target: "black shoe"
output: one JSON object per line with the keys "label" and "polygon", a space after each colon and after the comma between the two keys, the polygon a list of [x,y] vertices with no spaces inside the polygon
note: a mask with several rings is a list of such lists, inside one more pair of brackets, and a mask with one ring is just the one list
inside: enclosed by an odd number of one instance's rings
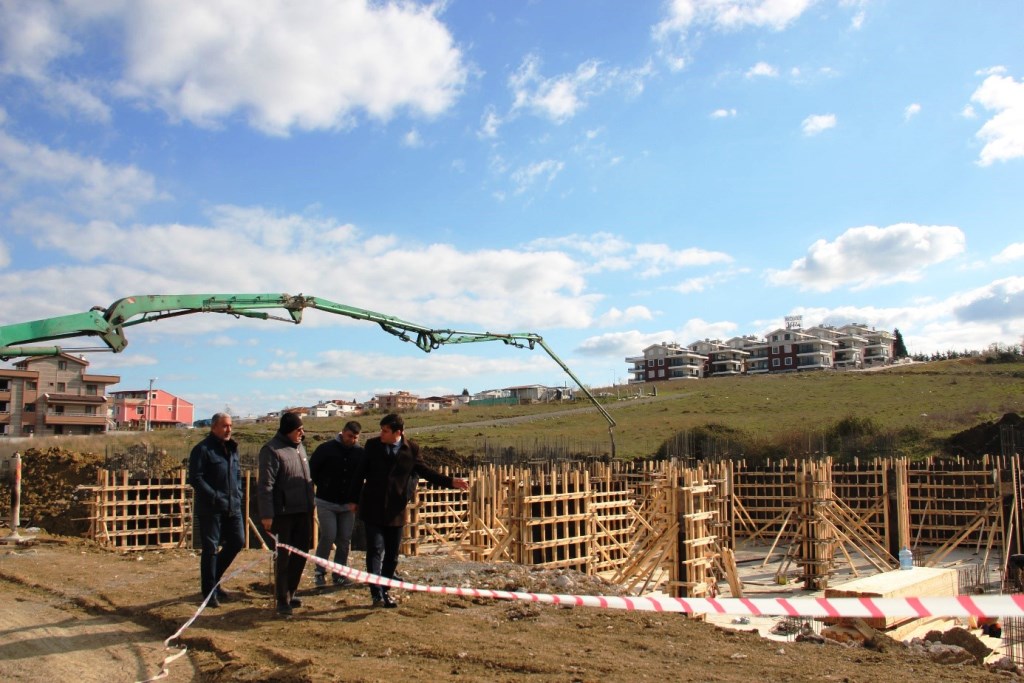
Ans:
{"label": "black shoe", "polygon": [[288,603],[279,601],[277,604],[277,614],[284,616],[291,616],[293,612],[292,606]]}
{"label": "black shoe", "polygon": [[387,594],[385,594],[380,601],[382,606],[385,608],[397,608],[398,606],[397,602]]}
{"label": "black shoe", "polygon": [[220,608],[220,601],[215,593],[209,599],[205,605],[209,608]]}
{"label": "black shoe", "polygon": [[302,606],[301,600],[297,598],[291,598],[288,603],[290,608],[297,608]]}
{"label": "black shoe", "polygon": [[228,603],[236,600],[235,594],[227,592],[223,588],[218,588],[215,597],[220,603]]}

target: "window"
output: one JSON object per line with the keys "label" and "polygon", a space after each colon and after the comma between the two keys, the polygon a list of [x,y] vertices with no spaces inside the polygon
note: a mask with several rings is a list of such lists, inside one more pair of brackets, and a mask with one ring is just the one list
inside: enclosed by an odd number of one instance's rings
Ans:
{"label": "window", "polygon": [[96,406],[86,406],[85,409],[85,414],[88,416],[95,416],[96,414]]}
{"label": "window", "polygon": [[68,364],[67,366],[67,361],[63,360],[59,360],[57,366],[58,366],[58,370],[62,371],[67,370]]}
{"label": "window", "polygon": [[58,405],[53,407],[53,410],[54,414],[59,415],[64,415],[65,407],[62,405]]}
{"label": "window", "polygon": [[792,366],[792,361],[793,361],[792,357],[786,357],[785,360],[784,364],[787,366]]}
{"label": "window", "polygon": [[654,367],[655,362],[653,359],[649,359],[647,362],[648,367]]}
{"label": "window", "polygon": [[36,391],[37,389],[37,383],[34,381],[27,381],[26,384],[26,390],[31,391]]}
{"label": "window", "polygon": [[35,403],[27,403],[26,405],[25,403],[23,410],[27,413],[34,413],[36,409]]}
{"label": "window", "polygon": [[777,346],[772,346],[771,353],[773,355],[777,355],[779,352],[779,347]]}
{"label": "window", "polygon": [[144,406],[137,406],[136,409],[136,414],[139,415],[143,415],[145,410]]}
{"label": "window", "polygon": [[659,369],[658,372],[658,376],[663,378],[665,375],[665,370],[663,369]]}
{"label": "window", "polygon": [[772,366],[776,368],[780,367],[780,359],[778,358],[773,358],[772,361]]}
{"label": "window", "polygon": [[97,384],[86,384],[86,395],[92,396],[97,395]]}
{"label": "window", "polygon": [[664,366],[664,358],[659,358],[658,361],[658,366]]}
{"label": "window", "polygon": [[62,393],[67,391],[67,386],[66,382],[57,382],[57,391]]}

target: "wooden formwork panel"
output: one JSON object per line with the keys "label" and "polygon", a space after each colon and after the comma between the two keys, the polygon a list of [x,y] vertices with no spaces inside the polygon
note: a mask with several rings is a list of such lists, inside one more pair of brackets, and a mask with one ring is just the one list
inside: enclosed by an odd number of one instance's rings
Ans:
{"label": "wooden formwork panel", "polygon": [[102,469],[98,474],[97,485],[81,487],[93,495],[90,503],[90,537],[103,547],[121,550],[143,550],[187,547],[191,545],[192,531],[192,490],[187,481],[187,474],[183,469],[176,478],[131,480],[128,472],[111,473]]}
{"label": "wooden formwork panel", "polygon": [[465,493],[457,489],[442,489],[430,488],[426,485],[417,486],[416,493],[408,508],[408,520],[407,531],[403,539],[402,552],[408,555],[424,554],[442,549],[451,550],[467,540],[466,530],[468,525],[469,504]]}
{"label": "wooden formwork panel", "polygon": [[625,481],[592,481],[590,507],[594,517],[594,534],[592,551],[593,569],[597,573],[616,570],[629,559],[641,520],[638,514],[632,490]]}
{"label": "wooden formwork panel", "polygon": [[590,493],[587,473],[576,471],[562,473],[554,472],[517,490],[513,515],[513,524],[517,530],[514,545],[513,557],[521,564],[549,568],[569,568],[588,574],[593,574],[590,552],[594,529],[593,514],[590,510]]}

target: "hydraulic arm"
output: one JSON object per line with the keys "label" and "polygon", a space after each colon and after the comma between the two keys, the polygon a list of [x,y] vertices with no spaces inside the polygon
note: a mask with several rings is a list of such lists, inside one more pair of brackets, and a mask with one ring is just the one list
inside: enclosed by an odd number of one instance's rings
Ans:
{"label": "hydraulic arm", "polygon": [[[517,333],[470,332],[445,329],[434,329],[377,312],[353,307],[313,296],[265,293],[250,294],[141,295],[119,299],[106,308],[96,307],[86,312],[9,325],[0,326],[0,359],[36,356],[56,355],[66,351],[122,351],[127,345],[124,329],[131,326],[172,317],[204,312],[221,313],[239,317],[280,320],[297,324],[301,322],[303,311],[309,308],[376,323],[386,332],[429,352],[446,344],[499,341],[511,346],[530,349],[540,346],[580,388],[607,421],[614,455],[615,449],[613,429],[616,423],[607,411],[539,335],[527,332]],[[100,337],[105,347],[65,349],[59,346],[27,346],[23,345],[83,336]],[[269,311],[285,311],[287,317]]]}

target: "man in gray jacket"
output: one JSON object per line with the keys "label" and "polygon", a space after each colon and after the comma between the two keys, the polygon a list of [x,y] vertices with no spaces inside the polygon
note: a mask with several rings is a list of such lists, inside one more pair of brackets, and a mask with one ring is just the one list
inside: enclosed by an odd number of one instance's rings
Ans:
{"label": "man in gray jacket", "polygon": [[[259,454],[258,501],[262,527],[277,538],[278,542],[306,552],[312,547],[312,535],[314,500],[313,487],[305,449],[302,444],[304,433],[301,417],[293,412],[281,415],[279,430],[272,439],[263,446]],[[294,608],[301,606],[301,601],[295,596],[305,565],[305,557],[280,550],[277,554],[275,569],[275,589],[278,614],[291,615]]]}

